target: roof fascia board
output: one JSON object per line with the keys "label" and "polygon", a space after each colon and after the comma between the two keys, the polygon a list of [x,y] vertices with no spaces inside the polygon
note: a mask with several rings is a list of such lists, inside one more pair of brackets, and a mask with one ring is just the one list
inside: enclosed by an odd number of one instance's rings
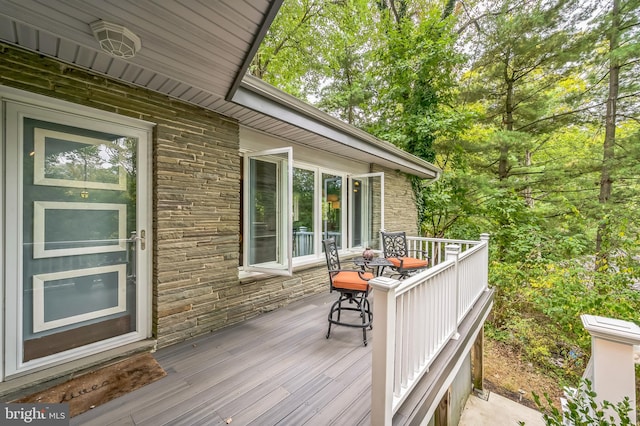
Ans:
{"label": "roof fascia board", "polygon": [[284,0],[273,0],[270,5],[268,12],[266,14],[258,32],[254,38],[251,46],[243,60],[242,66],[238,73],[237,73],[233,83],[229,90],[225,99],[228,101],[231,100],[241,83],[259,47],[267,33],[281,6]]}
{"label": "roof fascia board", "polygon": [[246,75],[231,101],[246,107],[273,117],[358,150],[363,151],[383,159],[391,160],[397,164],[414,171],[415,175],[424,178],[438,178],[442,171],[432,164],[400,149],[391,143],[377,139],[368,133],[341,121],[254,77]]}

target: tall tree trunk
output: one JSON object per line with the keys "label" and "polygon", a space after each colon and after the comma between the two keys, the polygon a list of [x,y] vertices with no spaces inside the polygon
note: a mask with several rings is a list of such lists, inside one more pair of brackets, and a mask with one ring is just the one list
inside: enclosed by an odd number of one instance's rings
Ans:
{"label": "tall tree trunk", "polygon": [[[507,52],[507,56],[505,59],[504,79],[506,84],[505,115],[504,114],[503,124],[506,131],[512,131],[514,126],[514,120],[513,116],[514,106],[514,83],[511,75],[509,75],[510,52]],[[508,177],[509,169],[508,159],[509,151],[508,140],[502,140],[500,147],[500,154],[498,168],[498,176],[501,181]]]}
{"label": "tall tree trunk", "polygon": [[609,34],[609,92],[606,106],[605,129],[605,136],[603,148],[603,158],[601,170],[599,201],[603,208],[603,217],[598,227],[596,238],[596,270],[606,266],[609,253],[609,248],[607,242],[609,235],[607,204],[612,192],[613,179],[611,175],[613,161],[615,157],[614,147],[615,143],[617,97],[618,98],[620,65],[615,56],[615,51],[618,47],[618,35],[620,22],[619,7],[619,0],[613,0],[611,27]]}
{"label": "tall tree trunk", "polygon": [[[534,201],[532,195],[532,189],[528,181],[530,180],[528,173],[525,177],[525,181],[527,181],[527,185],[523,191],[524,196],[526,205],[531,208],[534,207]],[[532,165],[532,153],[528,148],[525,152],[525,160],[524,164],[527,169]]]}

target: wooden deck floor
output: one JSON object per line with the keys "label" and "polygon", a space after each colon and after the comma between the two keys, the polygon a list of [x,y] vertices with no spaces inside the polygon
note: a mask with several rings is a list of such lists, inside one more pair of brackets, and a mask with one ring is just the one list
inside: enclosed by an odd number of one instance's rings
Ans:
{"label": "wooden deck floor", "polygon": [[326,339],[327,315],[331,303],[338,297],[337,293],[324,293],[217,332],[160,350],[154,355],[169,375],[158,381],[71,419],[71,425],[234,425],[370,425],[371,346],[372,336],[368,331],[369,347],[363,347],[361,330],[345,327],[333,327],[330,339]]}

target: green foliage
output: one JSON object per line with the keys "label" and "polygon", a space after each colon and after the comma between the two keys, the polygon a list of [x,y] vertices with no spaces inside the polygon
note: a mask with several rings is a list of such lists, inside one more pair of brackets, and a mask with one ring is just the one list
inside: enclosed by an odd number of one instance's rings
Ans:
{"label": "green foliage", "polygon": [[374,134],[389,141],[415,155],[430,161],[435,160],[434,142],[436,138],[452,134],[457,130],[451,124],[457,122],[456,112],[445,106],[452,97],[454,69],[460,64],[461,56],[454,51],[456,36],[451,30],[451,20],[441,19],[441,10],[431,7],[418,8],[419,2],[406,2],[416,7],[397,16],[390,14],[381,14],[379,34],[384,34],[376,51],[377,66],[375,70],[376,91],[379,101],[375,109],[376,117],[366,129]]}
{"label": "green foliage", "polygon": [[[545,399],[543,404],[539,395],[533,393],[535,403],[542,412],[543,418],[547,426],[561,426],[570,425],[579,426],[583,425],[620,426],[635,425],[635,421],[630,420],[631,405],[628,397],[621,401],[614,404],[606,400],[601,402],[597,401],[597,394],[592,390],[591,383],[588,379],[583,379],[576,389],[565,388],[565,392],[568,396],[566,406],[562,411],[555,406],[547,394],[544,395]],[[521,426],[526,424],[523,422],[518,422]]]}
{"label": "green foliage", "polygon": [[[607,41],[612,27],[611,1],[603,3],[571,0],[497,1],[473,0],[461,4],[423,0],[352,0],[328,2],[317,0],[286,0],[251,66],[251,72],[288,92],[314,102],[325,111],[439,166],[445,174],[436,182],[413,181],[422,235],[468,239],[490,232],[490,284],[495,290],[494,308],[486,328],[488,337],[507,342],[526,359],[566,382],[575,383],[586,363],[590,340],[581,323],[580,314],[601,315],[640,323],[640,293],[631,287],[640,277],[640,224],[636,218],[640,202],[640,122],[637,111],[638,97],[640,0],[620,0],[620,45],[610,53]],[[603,162],[603,120],[608,89],[609,60],[621,64],[615,146],[616,156]],[[597,272],[593,272],[596,232],[602,225],[608,229],[602,244],[610,254]],[[598,199],[603,166],[610,171],[614,188],[605,207]],[[302,201],[305,188],[297,188]]]}
{"label": "green foliage", "polygon": [[590,352],[590,337],[582,325],[580,315],[587,314],[609,317],[638,323],[640,308],[640,292],[631,289],[631,284],[637,270],[631,269],[615,274],[595,272],[589,263],[567,262],[553,262],[541,260],[537,262],[491,262],[489,280],[495,291],[494,307],[487,327],[488,337],[502,341],[517,349],[524,359],[569,381],[581,375]]}

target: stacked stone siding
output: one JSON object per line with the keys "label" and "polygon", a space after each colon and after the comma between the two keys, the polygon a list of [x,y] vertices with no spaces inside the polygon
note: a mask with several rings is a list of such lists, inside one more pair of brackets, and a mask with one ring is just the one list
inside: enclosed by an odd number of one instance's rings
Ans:
{"label": "stacked stone siding", "polygon": [[384,172],[385,202],[385,209],[384,218],[386,231],[404,231],[411,236],[418,236],[418,216],[415,201],[415,196],[411,184],[406,174],[390,169],[375,165],[371,168],[373,172]]}
{"label": "stacked stone siding", "polygon": [[[153,228],[152,233],[153,266],[152,277],[153,333],[160,347],[165,346],[236,323],[277,308],[308,295],[329,290],[325,262],[295,271],[294,277],[272,277],[239,281],[238,275],[240,222],[241,159],[239,155],[239,126],[235,121],[214,113],[141,88],[121,83],[54,60],[0,43],[0,85],[11,87],[150,122],[155,124],[151,147],[153,154]],[[405,230],[412,235],[416,234],[416,217],[411,187],[405,176],[389,169],[379,169],[385,172],[385,217],[387,230]]]}
{"label": "stacked stone siding", "polygon": [[152,143],[153,161],[153,246],[148,248],[153,249],[153,333],[162,347],[242,320],[261,311],[253,303],[247,301],[259,285],[241,287],[238,279],[240,215],[240,182],[239,127],[235,121],[205,110],[144,89],[120,83],[66,64],[9,46],[0,44],[0,84],[154,123],[155,127]]}

